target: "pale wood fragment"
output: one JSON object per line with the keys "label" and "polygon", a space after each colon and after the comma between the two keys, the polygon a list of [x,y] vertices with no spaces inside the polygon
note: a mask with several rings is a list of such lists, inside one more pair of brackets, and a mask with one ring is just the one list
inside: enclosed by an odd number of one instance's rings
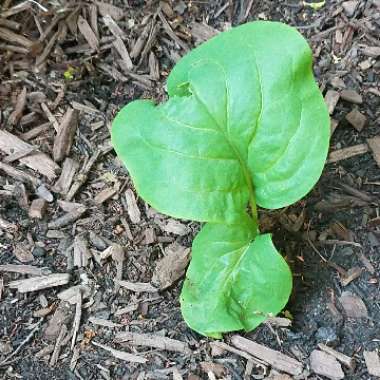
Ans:
{"label": "pale wood fragment", "polygon": [[182,246],[176,243],[174,243],[165,250],[166,254],[162,259],[157,262],[152,278],[152,283],[158,286],[161,290],[165,289],[169,287],[180,278],[184,275],[185,271],[190,259],[190,249]]}
{"label": "pale wood fragment", "polygon": [[75,315],[73,325],[73,329],[72,327],[73,333],[71,345],[71,349],[72,351],[74,347],[76,342],[77,335],[79,330],[81,317],[82,313],[82,294],[80,288],[78,288],[76,298],[76,304]]}
{"label": "pale wood fragment", "polygon": [[63,161],[62,171],[60,176],[56,183],[54,185],[52,189],[53,191],[64,195],[67,194],[74,179],[74,177],[79,167],[79,164],[74,160],[68,157]]}
{"label": "pale wood fragment", "polygon": [[19,95],[18,95],[14,111],[12,113],[9,117],[9,123],[12,125],[16,125],[21,118],[23,114],[26,105],[27,93],[26,87],[23,87],[23,89]]}
{"label": "pale wood fragment", "polygon": [[[328,158],[328,162],[331,163],[337,162],[346,159],[359,155],[361,155],[368,152],[368,145],[366,144],[360,144],[341,149],[331,152],[330,153]],[[379,158],[379,163],[380,161],[380,156]]]}
{"label": "pale wood fragment", "polygon": [[148,360],[143,357],[128,353],[123,351],[117,350],[105,345],[92,341],[92,344],[105,350],[109,351],[114,357],[122,360],[128,362],[142,363],[143,364],[147,362],[147,361]]}
{"label": "pale wood fragment", "polygon": [[93,50],[98,50],[99,46],[99,41],[93,30],[91,28],[87,21],[81,16],[79,16],[78,19],[77,23],[79,30],[90,46]]}
{"label": "pale wood fragment", "polygon": [[103,16],[110,15],[114,20],[118,21],[122,19],[124,17],[124,13],[123,9],[108,3],[104,2],[97,1],[96,4],[98,7],[100,15]]}
{"label": "pale wood fragment", "polygon": [[56,118],[52,113],[46,103],[42,102],[41,104],[41,108],[45,114],[50,123],[52,124],[56,132],[58,133],[59,129],[59,124]]}
{"label": "pale wood fragment", "polygon": [[[20,162],[24,164],[32,169],[37,171],[51,180],[56,179],[56,172],[60,167],[44,153],[34,153],[36,154],[31,154],[25,157],[20,158]],[[20,151],[24,151],[31,148],[32,146],[11,133],[4,130],[0,130],[0,150],[9,155]]]}
{"label": "pale wood fragment", "polygon": [[81,171],[80,171],[71,187],[66,196],[66,200],[70,201],[75,195],[81,186],[86,182],[89,172],[101,153],[100,150],[96,150],[83,167]]}
{"label": "pale wood fragment", "polygon": [[247,352],[251,355],[267,363],[277,370],[282,371],[288,373],[292,375],[300,375],[303,370],[303,365],[299,361],[280,352],[269,348],[237,335],[233,335],[231,339],[232,344],[239,349]]}
{"label": "pale wood fragment", "polygon": [[314,350],[310,356],[310,364],[311,368],[316,374],[324,376],[332,380],[339,380],[344,378],[344,373],[339,363],[336,358],[330,355],[325,352],[317,350]]}
{"label": "pale wood fragment", "polygon": [[4,230],[10,232],[15,232],[17,229],[18,228],[16,224],[9,222],[6,220],[0,217],[0,230]]}
{"label": "pale wood fragment", "polygon": [[51,123],[49,122],[47,122],[33,128],[27,132],[20,134],[19,136],[22,140],[27,141],[32,139],[36,137],[44,132],[48,131],[51,127]]}
{"label": "pale wood fragment", "polygon": [[369,374],[373,376],[380,377],[380,360],[379,355],[377,351],[368,351],[364,350],[363,354],[367,368]]}
{"label": "pale wood fragment", "polygon": [[132,70],[133,68],[133,64],[131,58],[127,49],[124,43],[120,37],[118,35],[113,43],[113,44],[115,48],[124,62],[127,70]]}
{"label": "pale wood fragment", "polygon": [[36,291],[53,287],[64,285],[68,283],[70,279],[70,273],[57,273],[55,274],[51,274],[46,276],[34,277],[26,279],[13,281],[8,284],[10,288],[17,288],[18,291],[22,293]]}
{"label": "pale wood fragment", "polygon": [[42,219],[47,205],[45,200],[40,198],[33,200],[30,206],[28,214],[30,218],[35,219]]}
{"label": "pale wood fragment", "polygon": [[353,358],[341,353],[326,345],[319,342],[318,346],[320,349],[328,354],[333,356],[344,365],[352,370],[355,368],[355,361]]}
{"label": "pale wood fragment", "polygon": [[131,189],[127,189],[125,193],[125,198],[127,207],[127,211],[132,223],[137,224],[139,224],[141,220],[141,213],[138,207],[135,196],[132,190]]}
{"label": "pale wood fragment", "polygon": [[380,136],[376,136],[374,137],[366,140],[372,152],[374,158],[378,166],[380,167]]}
{"label": "pale wood fragment", "polygon": [[78,120],[79,112],[70,107],[66,111],[64,115],[60,124],[59,129],[54,141],[53,153],[53,157],[56,162],[62,161],[65,157],[69,155],[70,151],[78,124]]}
{"label": "pale wood fragment", "polygon": [[0,27],[0,39],[20,45],[28,49],[32,49],[36,42],[31,40],[20,34],[18,34],[8,29]]}
{"label": "pale wood fragment", "polygon": [[74,210],[70,212],[69,212],[53,221],[48,224],[48,228],[53,229],[65,226],[71,223],[72,223],[78,219],[85,213],[87,209],[85,206],[81,206]]}
{"label": "pale wood fragment", "polygon": [[33,185],[33,186],[37,186],[39,182],[39,180],[35,177],[31,175],[20,170],[16,169],[10,165],[7,164],[3,162],[0,162],[0,171],[4,171],[5,173],[18,181],[25,183],[29,183]]}
{"label": "pale wood fragment", "polygon": [[360,298],[356,295],[348,291],[344,291],[346,292],[343,292],[339,299],[340,302],[348,318],[367,318],[368,316],[368,312],[366,306],[361,298]]}
{"label": "pale wood fragment", "polygon": [[94,198],[94,200],[95,204],[99,205],[103,203],[114,196],[117,192],[118,191],[117,188],[113,187],[109,187],[109,188],[104,189],[97,194]]}
{"label": "pale wood fragment", "polygon": [[182,352],[180,353],[190,354],[191,351],[187,343],[177,340],[157,335],[151,334],[144,334],[128,332],[121,332],[116,334],[115,341],[119,343],[127,342],[129,344],[139,346],[151,347],[169,351]]}
{"label": "pale wood fragment", "polygon": [[51,273],[51,271],[47,268],[42,267],[42,268],[37,267],[30,265],[8,264],[3,264],[5,265],[0,265],[0,272],[9,272],[22,274],[36,276],[45,276]]}
{"label": "pale wood fragment", "polygon": [[91,252],[88,246],[88,242],[84,235],[80,234],[75,236],[74,243],[73,255],[74,257],[74,266],[78,267],[79,268],[88,266],[88,262],[91,257]]}
{"label": "pale wood fragment", "polygon": [[115,283],[119,284],[120,286],[134,292],[140,293],[138,292],[144,292],[153,293],[158,292],[159,289],[158,289],[149,283],[145,283],[137,282],[134,283],[129,281],[121,280],[115,280]]}
{"label": "pale wood fragment", "polygon": [[49,364],[51,365],[49,366],[53,366],[57,363],[61,349],[62,345],[63,347],[63,342],[65,337],[67,333],[67,328],[65,324],[64,324],[59,332],[59,334],[56,340],[56,341],[53,353],[51,356]]}
{"label": "pale wood fragment", "polygon": [[325,96],[325,102],[327,106],[329,114],[332,115],[338,102],[340,97],[340,93],[338,91],[332,90],[328,90]]}

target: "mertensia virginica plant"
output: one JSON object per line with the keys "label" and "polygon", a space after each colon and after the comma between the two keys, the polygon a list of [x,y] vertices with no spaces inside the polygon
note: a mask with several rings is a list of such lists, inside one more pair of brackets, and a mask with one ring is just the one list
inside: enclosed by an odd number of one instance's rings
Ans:
{"label": "mertensia virginica plant", "polygon": [[323,98],[312,73],[312,53],[306,41],[295,29],[281,23],[258,21],[243,25],[222,33],[191,51],[176,64],[167,80],[169,100],[159,105],[147,100],[139,100],[129,103],[117,114],[112,127],[112,141],[116,152],[127,168],[137,191],[143,200],[160,212],[174,217],[206,223],[193,241],[191,262],[187,272],[180,299],[183,317],[189,326],[200,334],[220,339],[222,333],[242,329],[250,332],[267,318],[280,312],[287,303],[292,287],[292,275],[286,262],[273,245],[270,234],[260,234],[257,207],[276,209],[290,205],[305,196],[319,179],[327,156],[329,141],[329,117]]}

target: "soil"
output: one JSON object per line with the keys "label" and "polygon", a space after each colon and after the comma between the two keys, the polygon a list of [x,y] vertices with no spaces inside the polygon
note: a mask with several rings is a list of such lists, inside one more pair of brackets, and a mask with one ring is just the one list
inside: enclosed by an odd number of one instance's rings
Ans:
{"label": "soil", "polygon": [[[70,281],[65,285],[34,292],[21,293],[7,286],[10,282],[27,276],[0,270],[0,376],[4,379],[216,379],[277,379],[269,366],[254,366],[251,371],[245,358],[225,351],[217,355],[211,349],[211,341],[188,329],[182,318],[178,302],[182,279],[160,293],[138,293],[123,289],[115,291],[116,263],[110,257],[98,262],[93,258],[114,243],[125,247],[126,259],[123,264],[123,279],[136,283],[150,283],[157,262],[172,243],[188,248],[200,226],[196,223],[180,220],[180,232],[166,228],[170,219],[154,211],[140,199],[136,198],[141,215],[136,224],[127,210],[124,195],[126,189],[134,189],[128,174],[109,147],[109,126],[116,112],[126,103],[142,97],[160,101],[165,99],[165,79],[175,63],[185,52],[166,32],[161,19],[155,15],[160,5],[157,1],[116,1],[112,3],[124,12],[117,24],[125,32],[124,40],[131,53],[143,31],[148,31],[148,42],[132,59],[134,76],[123,72],[116,63],[119,58],[114,46],[106,47],[111,35],[100,14],[96,14],[101,49],[97,52],[90,49],[83,35],[67,26],[38,70],[33,69],[35,61],[42,54],[41,49],[34,57],[6,49],[4,45],[18,45],[13,40],[0,45],[0,129],[19,136],[46,122],[48,115],[29,93],[42,92],[53,115],[60,122],[67,107],[75,102],[82,104],[79,122],[69,156],[81,166],[100,148],[101,152],[86,179],[71,201],[85,206],[86,210],[81,217],[61,228],[52,228],[47,225],[65,213],[59,201],[65,198],[52,189],[55,182],[15,161],[11,165],[38,178],[47,188],[46,198],[53,194],[41,219],[31,218],[28,211],[37,191],[32,185],[0,170],[0,218],[15,225],[15,229],[0,229],[0,264],[24,264],[47,268],[53,273],[70,273]],[[291,318],[292,326],[286,327],[264,324],[251,333],[240,333],[247,338],[297,359],[305,365],[305,373],[298,378],[325,379],[310,367],[309,355],[321,342],[354,359],[356,368],[343,368],[346,379],[376,379],[368,371],[362,352],[380,349],[380,245],[379,198],[380,170],[371,150],[365,153],[327,164],[319,182],[308,196],[293,206],[275,211],[260,210],[263,231],[272,231],[277,248],[283,252],[293,271],[294,285],[292,296],[281,317]],[[195,36],[200,23],[207,23],[213,29],[221,31],[245,22],[261,19],[281,21],[298,28],[311,45],[314,55],[314,72],[324,94],[330,90],[353,90],[364,99],[358,105],[341,97],[331,115],[338,125],[331,138],[331,152],[366,142],[379,134],[380,109],[379,60],[364,53],[367,46],[380,48],[380,2],[375,0],[347,1],[328,1],[317,9],[298,1],[242,1],[175,1],[161,4],[164,15],[180,40],[191,48],[203,40]],[[65,8],[63,20],[77,7],[77,13],[89,21],[96,2],[40,1],[40,6],[47,9],[47,14],[34,3],[31,8],[6,18],[21,24],[17,32],[33,40],[39,40],[35,19],[44,31]],[[60,349],[56,361],[52,364],[52,352],[36,357],[43,347],[57,347],[57,339],[63,325],[71,332],[76,306],[71,304],[64,314],[64,322],[50,338],[46,332],[63,301],[58,298],[60,291],[79,284],[89,288],[91,295],[84,299],[75,349],[79,357],[74,361],[70,338]],[[189,345],[192,354],[115,343],[115,333],[125,330],[140,333],[152,333],[185,342]],[[86,265],[73,266],[72,248],[77,246],[77,235],[85,237],[89,249],[94,255]],[[145,364],[129,363],[116,358],[91,342],[145,356],[148,360]],[[28,141],[52,157],[55,132],[51,127]],[[24,86],[29,94],[21,117],[35,112],[31,122],[19,120],[11,126],[9,120]],[[364,129],[356,130],[344,117],[356,108],[366,117]],[[117,184],[116,192],[98,205],[93,198],[102,191]],[[342,296],[350,292],[358,301],[347,313]],[[91,322],[90,317],[115,322],[115,327],[102,326]],[[22,261],[16,251],[23,247],[32,255],[31,260]],[[18,2],[5,1],[0,11],[0,23],[4,13]],[[201,362],[212,362],[217,366],[207,373]],[[42,43],[43,49],[57,29],[53,25],[52,32]],[[117,310],[130,305],[132,310],[118,315]],[[351,281],[343,282],[352,271],[358,274]],[[0,164],[8,155],[0,150]],[[226,334],[223,340],[230,345],[231,334]],[[21,345],[19,351],[8,360],[9,355]],[[60,234],[54,237],[48,230],[57,230]],[[156,76],[153,61],[160,68]],[[36,332],[25,342],[34,327]]]}

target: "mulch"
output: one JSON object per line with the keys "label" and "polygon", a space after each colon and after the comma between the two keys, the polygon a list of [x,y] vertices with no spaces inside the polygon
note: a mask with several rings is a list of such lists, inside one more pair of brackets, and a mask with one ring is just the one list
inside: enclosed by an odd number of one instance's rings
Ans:
{"label": "mulch", "polygon": [[[21,1],[3,0],[0,10],[0,374],[3,379],[253,379],[374,379],[380,377],[380,289],[380,216],[379,212],[380,160],[380,1],[374,0],[311,2],[287,1],[120,1]],[[314,71],[331,114],[331,151],[321,179],[309,196],[291,207],[275,211],[260,210],[262,231],[272,231],[277,245],[293,269],[295,287],[290,302],[280,316],[271,319],[251,333],[227,334],[221,342],[207,339],[190,330],[182,320],[178,299],[193,237],[199,229],[199,224],[164,217],[138,198],[126,170],[113,152],[109,136],[113,116],[123,105],[139,97],[165,101],[165,81],[173,65],[189,50],[229,27],[257,19],[282,21],[296,27],[308,39],[314,53]]]}

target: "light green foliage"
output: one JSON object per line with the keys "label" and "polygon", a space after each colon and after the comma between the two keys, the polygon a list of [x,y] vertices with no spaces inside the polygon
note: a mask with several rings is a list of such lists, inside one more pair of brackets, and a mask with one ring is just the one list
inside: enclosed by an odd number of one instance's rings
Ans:
{"label": "light green foliage", "polygon": [[[223,332],[241,329],[252,330],[268,316],[277,314],[285,305],[291,291],[291,275],[283,258],[274,248],[269,235],[259,235],[256,204],[264,208],[275,209],[292,204],[309,192],[321,174],[327,154],[329,139],[329,117],[321,94],[312,74],[311,52],[305,40],[295,29],[277,22],[252,22],[220,34],[192,51],[178,62],[168,78],[169,101],[156,107],[151,101],[138,100],[129,104],[120,111],[113,122],[112,141],[117,153],[128,169],[139,195],[158,211],[174,217],[208,222],[193,242],[193,256],[181,296],[181,306],[184,317],[190,327],[204,335],[218,337]],[[248,203],[251,209],[251,216],[247,212]]]}

